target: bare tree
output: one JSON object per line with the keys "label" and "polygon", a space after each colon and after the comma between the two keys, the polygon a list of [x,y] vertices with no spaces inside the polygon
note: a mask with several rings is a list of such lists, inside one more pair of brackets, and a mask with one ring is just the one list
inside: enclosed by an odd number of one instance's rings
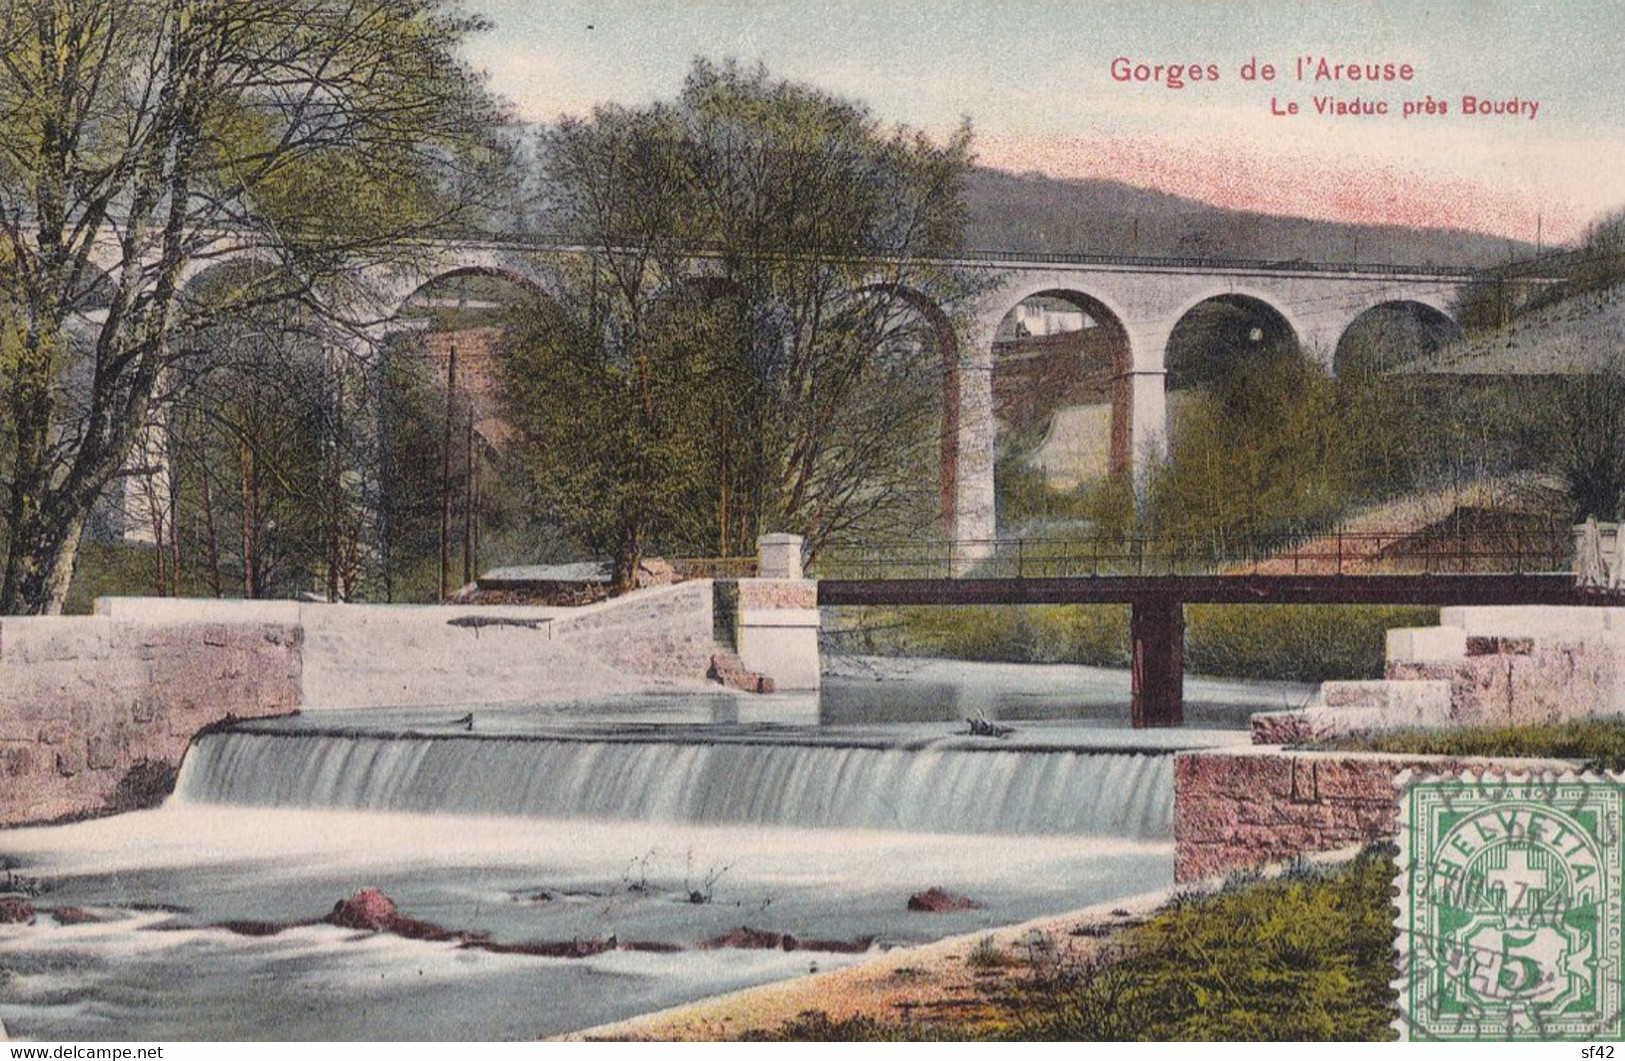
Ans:
{"label": "bare tree", "polygon": [[[81,533],[96,500],[120,472],[176,361],[179,331],[266,302],[292,299],[332,312],[356,263],[403,253],[403,239],[459,229],[473,219],[505,158],[502,114],[453,52],[458,41],[480,24],[433,0],[0,0],[0,370],[4,376],[6,550],[0,612],[57,612],[68,589]],[[183,282],[203,264],[247,254],[269,265],[225,298],[188,300]]]}

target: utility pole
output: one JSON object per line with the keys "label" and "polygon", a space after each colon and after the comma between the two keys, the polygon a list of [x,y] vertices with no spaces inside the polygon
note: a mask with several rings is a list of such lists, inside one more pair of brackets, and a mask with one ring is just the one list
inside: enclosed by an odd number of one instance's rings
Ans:
{"label": "utility pole", "polygon": [[453,424],[456,408],[457,345],[454,338],[449,344],[447,371],[446,410],[443,426],[440,541],[439,599],[444,602],[449,595],[450,557],[450,539],[452,492],[451,484]]}
{"label": "utility pole", "polygon": [[469,585],[474,579],[473,569],[474,565],[473,549],[475,493],[475,413],[472,394],[467,399],[467,416],[465,446],[465,477],[462,555],[463,569],[463,585]]}

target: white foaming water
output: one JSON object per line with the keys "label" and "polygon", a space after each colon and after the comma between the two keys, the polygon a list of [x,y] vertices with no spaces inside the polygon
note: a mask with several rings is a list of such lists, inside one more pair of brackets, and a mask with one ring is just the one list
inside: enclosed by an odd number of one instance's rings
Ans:
{"label": "white foaming water", "polygon": [[[712,950],[705,945],[742,926],[814,940],[908,944],[969,932],[1167,886],[1171,881],[1172,749],[1217,739],[1193,733],[1146,735],[1086,727],[1022,726],[1019,747],[942,734],[940,724],[883,725],[828,733],[768,725],[748,734],[732,714],[715,730],[683,729],[717,715],[714,697],[697,702],[637,706],[617,731],[543,732],[570,721],[607,725],[594,708],[481,713],[478,734],[412,734],[440,717],[356,712],[337,733],[330,718],[257,723],[202,738],[187,756],[176,793],[162,809],[69,825],[0,832],[0,857],[43,886],[37,923],[0,927],[0,1018],[13,1035],[40,1039],[527,1038],[564,1032],[728,990],[859,960],[855,953]],[[507,943],[608,939],[677,949],[672,954],[622,948],[579,960],[488,952],[314,924],[337,901],[368,885],[383,888],[407,915]],[[933,885],[973,897],[979,908],[940,914],[910,913],[907,897]],[[293,925],[271,936],[239,935],[223,925],[246,921]],[[59,925],[43,912],[69,906],[90,911],[96,922]]]}
{"label": "white foaming water", "polygon": [[[6,831],[0,850],[50,885],[38,904],[87,908],[100,922],[0,926],[0,1015],[13,1035],[39,1039],[524,1038],[555,1034],[720,992],[854,961],[859,955],[703,949],[703,943],[742,925],[809,939],[849,940],[864,935],[902,944],[981,930],[1170,884],[1171,844],[1065,836],[1007,836],[439,815],[177,803],[161,809],[68,825]],[[309,922],[364,885],[382,887],[408,915],[507,941],[618,938],[679,946],[674,955],[613,951],[580,961],[489,953],[309,924],[268,937],[247,937],[213,926],[233,919]],[[975,898],[983,908],[935,915],[908,912],[907,896],[933,884]],[[712,901],[696,906],[688,894],[703,887]]]}
{"label": "white foaming water", "polygon": [[947,833],[1164,838],[1172,833],[1172,756],[1056,751],[873,748],[788,744],[646,742],[237,732],[205,736],[188,752],[174,798],[175,803],[359,809],[400,812],[829,828],[881,829]]}

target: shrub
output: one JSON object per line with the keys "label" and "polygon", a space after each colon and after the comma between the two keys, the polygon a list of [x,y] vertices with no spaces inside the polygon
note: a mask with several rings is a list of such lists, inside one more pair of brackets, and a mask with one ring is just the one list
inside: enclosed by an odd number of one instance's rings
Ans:
{"label": "shrub", "polygon": [[1382,677],[1387,629],[1437,624],[1437,609],[1384,606],[1267,605],[1195,606],[1186,608],[1187,630],[1186,669],[1192,673],[1307,682]]}
{"label": "shrub", "polygon": [[[1308,682],[1381,676],[1388,628],[1436,624],[1437,609],[1377,606],[1192,606],[1187,607],[1186,670],[1207,675]],[[883,642],[868,639],[863,650],[979,661],[1082,664],[1125,668],[1131,662],[1130,611],[1127,605],[925,607],[903,608],[867,615],[865,621],[889,632]]]}
{"label": "shrub", "polygon": [[1087,962],[1068,980],[1038,984],[1033,994],[1018,999],[1009,1038],[1025,1040],[1391,1040],[1396,996],[1389,984],[1395,970],[1392,883],[1395,873],[1392,848],[1367,851],[1343,868],[1301,871],[1277,880],[1228,888],[1213,896],[1166,908],[1142,925],[1126,930],[1121,939],[1124,953]]}

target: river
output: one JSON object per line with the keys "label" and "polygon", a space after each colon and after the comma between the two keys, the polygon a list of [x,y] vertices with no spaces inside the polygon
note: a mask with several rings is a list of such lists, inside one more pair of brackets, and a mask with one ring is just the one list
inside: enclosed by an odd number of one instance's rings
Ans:
{"label": "river", "polygon": [[[1126,674],[1092,668],[859,659],[836,660],[821,696],[670,692],[475,710],[471,723],[447,710],[319,712],[249,723],[199,739],[187,756],[175,793],[161,808],[75,824],[0,831],[0,857],[41,912],[32,925],[0,925],[0,1020],[13,1037],[39,1039],[521,1039],[558,1034],[741,987],[861,960],[859,950],[925,942],[1164,887],[1172,880],[1172,751],[1244,741],[1247,713],[1299,705],[1309,690],[1270,683],[1189,681],[1186,729],[1128,730]],[[380,887],[407,915],[463,936],[435,942],[343,929],[319,919],[361,887]],[[911,913],[908,897],[933,886],[976,900],[974,910]],[[795,937],[795,950],[739,947],[745,929]],[[964,718],[981,716],[1012,727],[1004,739],[965,736]],[[578,959],[531,953],[571,942],[615,947]]]}

